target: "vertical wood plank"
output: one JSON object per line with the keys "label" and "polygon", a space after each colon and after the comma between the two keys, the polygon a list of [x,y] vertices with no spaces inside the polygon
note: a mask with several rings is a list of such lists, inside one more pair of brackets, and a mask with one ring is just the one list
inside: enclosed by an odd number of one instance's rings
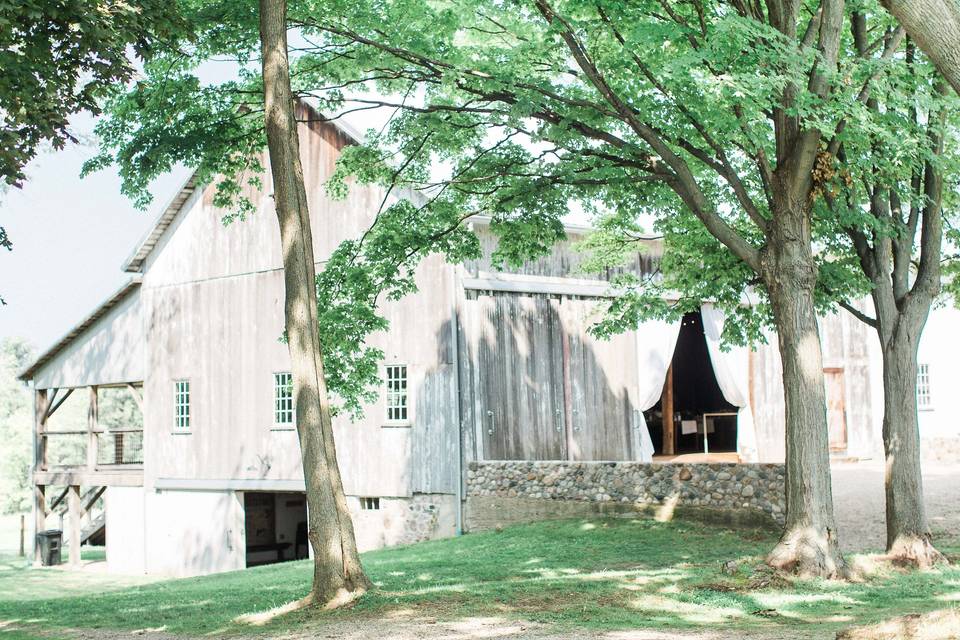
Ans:
{"label": "vertical wood plank", "polygon": [[79,567],[81,560],[80,548],[81,526],[81,511],[80,488],[77,484],[69,487],[68,501],[69,519],[69,562],[72,567]]}

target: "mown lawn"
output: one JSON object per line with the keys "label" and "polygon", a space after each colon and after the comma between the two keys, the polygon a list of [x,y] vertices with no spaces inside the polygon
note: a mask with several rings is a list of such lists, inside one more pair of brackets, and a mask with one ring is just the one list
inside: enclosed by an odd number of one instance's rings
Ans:
{"label": "mown lawn", "polygon": [[[697,524],[620,518],[539,523],[364,554],[364,565],[378,588],[352,608],[329,613],[303,611],[282,616],[255,630],[258,635],[354,617],[372,618],[403,610],[442,619],[491,614],[573,628],[616,629],[645,627],[686,629],[705,628],[791,630],[828,630],[956,605],[960,600],[960,567],[955,566],[960,546],[945,549],[955,555],[954,567],[919,573],[884,568],[859,582],[785,581],[758,567],[759,560],[774,542],[772,534],[758,531],[730,531]],[[27,633],[57,638],[68,628],[133,630],[162,628],[168,632],[194,636],[213,633],[242,634],[255,629],[233,621],[239,615],[265,611],[304,596],[308,588],[311,569],[309,562],[286,563],[207,577],[132,585],[106,575],[66,574],[60,571],[31,569],[9,562],[0,564],[0,640],[23,640]],[[723,564],[737,559],[735,570]]]}

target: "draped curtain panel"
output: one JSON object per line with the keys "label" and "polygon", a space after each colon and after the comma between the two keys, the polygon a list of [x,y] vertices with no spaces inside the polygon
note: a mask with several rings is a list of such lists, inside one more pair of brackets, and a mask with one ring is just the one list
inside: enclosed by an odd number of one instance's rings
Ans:
{"label": "draped curtain panel", "polygon": [[716,379],[725,399],[738,408],[737,429],[737,451],[743,462],[758,462],[756,429],[749,401],[749,364],[750,350],[746,347],[734,347],[725,352],[721,348],[721,339],[725,318],[724,313],[708,303],[701,306],[701,311],[705,336],[712,365]]}
{"label": "draped curtain panel", "polygon": [[654,452],[654,446],[643,413],[653,407],[661,398],[667,371],[671,363],[680,328],[680,321],[670,323],[657,320],[645,322],[639,325],[636,331],[638,378],[639,421],[640,433],[640,461],[651,462]]}

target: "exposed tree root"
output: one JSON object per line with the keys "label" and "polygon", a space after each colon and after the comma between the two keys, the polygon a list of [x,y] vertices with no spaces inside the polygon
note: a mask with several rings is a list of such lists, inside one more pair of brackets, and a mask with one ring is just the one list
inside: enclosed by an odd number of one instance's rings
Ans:
{"label": "exposed tree root", "polygon": [[914,567],[920,569],[926,569],[943,564],[949,564],[947,558],[933,546],[930,535],[900,535],[888,547],[886,558],[896,565]]}
{"label": "exposed tree root", "polygon": [[849,570],[835,539],[828,530],[822,532],[811,526],[794,528],[785,532],[778,543],[766,558],[766,563],[773,568],[803,578],[818,577],[830,579],[845,579],[849,577]]}

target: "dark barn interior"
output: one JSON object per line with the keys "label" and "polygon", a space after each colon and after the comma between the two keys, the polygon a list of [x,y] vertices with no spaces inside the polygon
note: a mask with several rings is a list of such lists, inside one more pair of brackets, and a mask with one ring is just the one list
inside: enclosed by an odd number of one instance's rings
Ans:
{"label": "dark barn interior", "polygon": [[[670,367],[668,371],[660,401],[644,414],[655,450],[655,455],[666,456],[708,452],[713,453],[735,452],[737,448],[737,408],[725,400],[715,377],[704,333],[700,311],[684,315]],[[665,420],[665,414],[673,418]]]}

